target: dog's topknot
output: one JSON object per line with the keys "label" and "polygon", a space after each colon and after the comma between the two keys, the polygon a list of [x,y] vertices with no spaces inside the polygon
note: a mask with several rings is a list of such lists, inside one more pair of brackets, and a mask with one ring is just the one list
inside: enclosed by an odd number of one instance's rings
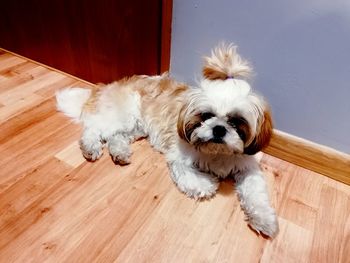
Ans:
{"label": "dog's topknot", "polygon": [[233,43],[229,44],[221,43],[211,51],[211,57],[204,57],[205,62],[202,70],[203,74],[206,79],[215,80],[219,79],[224,80],[230,78],[249,78],[252,72],[252,69],[248,62],[240,57],[240,56],[237,52],[237,47]]}

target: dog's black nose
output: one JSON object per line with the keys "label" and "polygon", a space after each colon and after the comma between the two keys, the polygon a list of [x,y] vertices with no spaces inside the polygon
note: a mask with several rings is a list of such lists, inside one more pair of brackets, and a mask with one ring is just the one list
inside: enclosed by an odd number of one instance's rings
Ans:
{"label": "dog's black nose", "polygon": [[223,138],[226,134],[227,131],[225,127],[220,125],[218,125],[214,127],[213,130],[213,134],[214,138]]}

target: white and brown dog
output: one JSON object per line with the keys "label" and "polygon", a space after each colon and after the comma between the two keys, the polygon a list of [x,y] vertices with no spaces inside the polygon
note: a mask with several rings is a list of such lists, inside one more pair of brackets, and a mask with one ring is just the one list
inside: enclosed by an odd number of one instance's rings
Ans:
{"label": "white and brown dog", "polygon": [[275,236],[278,231],[278,223],[274,209],[270,206],[267,189],[263,174],[253,155],[268,144],[273,129],[268,106],[262,98],[253,92],[249,84],[244,80],[252,71],[247,62],[238,55],[236,45],[221,45],[213,50],[210,57],[206,57],[203,72],[203,78],[197,87],[191,87],[173,80],[166,75],[158,76],[134,76],[93,90],[78,88],[67,88],[56,93],[58,110],[83,123],[84,129],[80,142],[80,146],[86,159],[94,161],[101,157],[105,142],[114,161],[120,164],[128,164],[131,153],[129,144],[139,138],[148,136],[151,145],[166,156],[172,179],[180,191],[195,199],[208,198],[214,195],[218,188],[218,178],[233,176],[236,182],[235,186],[243,209],[252,228],[271,237]]}

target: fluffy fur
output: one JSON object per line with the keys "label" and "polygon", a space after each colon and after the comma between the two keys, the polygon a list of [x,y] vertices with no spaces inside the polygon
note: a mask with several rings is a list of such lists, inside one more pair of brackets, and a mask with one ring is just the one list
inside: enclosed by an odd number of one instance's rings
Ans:
{"label": "fluffy fur", "polygon": [[136,76],[116,82],[94,90],[89,90],[78,88],[68,88],[57,93],[57,108],[68,116],[79,120],[83,123],[84,129],[80,142],[80,146],[86,159],[93,161],[100,157],[105,142],[114,161],[120,164],[130,163],[130,143],[139,138],[148,136],[150,142],[154,148],[165,154],[172,179],[180,191],[193,198],[197,199],[213,197],[218,188],[218,178],[233,176],[236,181],[236,187],[242,207],[252,228],[271,237],[275,236],[278,231],[278,223],[274,209],[270,206],[264,177],[253,155],[267,145],[270,139],[272,130],[272,122],[267,104],[261,97],[254,93],[246,80],[251,71],[249,64],[238,55],[236,46],[231,45],[221,45],[213,50],[211,57],[206,57],[203,69],[203,78],[197,87],[191,87],[173,80],[166,75],[158,76]]}

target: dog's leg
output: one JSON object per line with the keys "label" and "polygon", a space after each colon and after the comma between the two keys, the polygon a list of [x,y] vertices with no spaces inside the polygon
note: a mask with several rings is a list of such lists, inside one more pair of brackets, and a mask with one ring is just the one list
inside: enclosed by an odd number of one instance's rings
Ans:
{"label": "dog's leg", "polygon": [[195,199],[202,199],[212,197],[216,192],[218,188],[218,180],[210,175],[199,171],[192,167],[190,167],[183,163],[174,161],[174,162],[169,163],[170,170],[171,174],[171,177],[177,186],[180,191],[184,193],[188,196]]}
{"label": "dog's leg", "polygon": [[141,121],[137,120],[134,128],[131,133],[131,142],[133,142],[142,138],[148,137],[146,131],[144,129],[143,125]]}
{"label": "dog's leg", "polygon": [[130,157],[132,153],[130,147],[130,143],[133,137],[123,133],[117,133],[107,139],[108,146],[109,152],[111,156],[113,161],[117,164],[125,165],[130,163]]}
{"label": "dog's leg", "polygon": [[102,156],[103,152],[103,145],[101,141],[101,136],[99,131],[92,129],[85,129],[81,138],[79,142],[80,148],[82,151],[83,156],[88,160],[90,161],[94,161],[98,159]]}
{"label": "dog's leg", "polygon": [[235,175],[236,184],[236,188],[240,200],[241,206],[244,211],[250,226],[259,233],[261,232],[266,235],[270,237],[274,237],[278,232],[278,223],[276,214],[274,209],[270,205],[269,201],[267,188],[266,183],[263,177],[263,174],[257,166],[256,168],[252,168],[239,173],[240,174]]}

